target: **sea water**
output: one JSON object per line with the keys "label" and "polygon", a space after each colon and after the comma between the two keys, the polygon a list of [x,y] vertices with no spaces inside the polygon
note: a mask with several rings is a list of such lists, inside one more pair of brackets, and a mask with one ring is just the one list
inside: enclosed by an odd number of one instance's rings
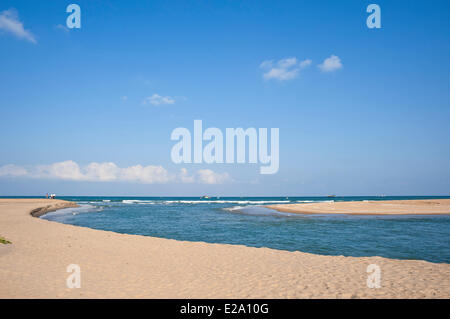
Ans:
{"label": "sea water", "polygon": [[326,255],[363,256],[379,256],[398,259],[416,259],[438,262],[450,263],[450,216],[442,215],[423,216],[419,215],[377,216],[343,215],[303,215],[277,212],[262,205],[315,202],[405,199],[426,199],[427,197],[281,197],[232,197],[203,199],[196,197],[60,197],[78,203],[81,207],[64,209],[46,214],[40,218],[63,223],[128,234],[133,234],[189,241],[243,245],[255,247],[267,247],[280,250],[297,251]]}

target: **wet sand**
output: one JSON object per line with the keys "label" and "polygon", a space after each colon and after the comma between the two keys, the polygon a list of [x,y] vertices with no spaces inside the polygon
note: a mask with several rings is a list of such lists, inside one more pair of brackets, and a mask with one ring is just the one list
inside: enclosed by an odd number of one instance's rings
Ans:
{"label": "wet sand", "polygon": [[[282,251],[266,248],[256,248],[233,245],[186,242],[143,236],[121,234],[62,224],[33,217],[29,214],[33,210],[44,206],[47,210],[74,204],[58,200],[16,199],[0,199],[0,235],[11,241],[9,245],[0,244],[0,298],[450,298],[450,264],[439,264],[422,261],[389,259],[378,257],[366,257],[360,258],[337,256],[323,256],[299,252]],[[66,267],[71,264],[78,264],[81,270],[81,288],[67,288],[66,280],[69,275]],[[381,288],[367,288],[367,266],[377,264],[381,270]]]}

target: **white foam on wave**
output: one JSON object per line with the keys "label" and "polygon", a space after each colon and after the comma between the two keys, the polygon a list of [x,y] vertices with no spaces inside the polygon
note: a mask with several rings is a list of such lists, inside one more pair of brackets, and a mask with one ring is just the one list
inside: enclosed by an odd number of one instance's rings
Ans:
{"label": "white foam on wave", "polygon": [[334,202],[334,200],[300,200],[296,201],[296,203],[319,203]]}
{"label": "white foam on wave", "polygon": [[131,199],[122,200],[122,203],[127,204],[156,204],[160,203],[165,204],[211,204],[215,203],[222,204],[257,204],[255,205],[262,204],[276,204],[291,203],[291,200],[225,200],[227,199],[219,200],[143,200]]}
{"label": "white foam on wave", "polygon": [[99,206],[96,206],[88,204],[80,204],[79,207],[74,207],[61,209],[53,212],[50,212],[42,216],[42,217],[46,218],[54,216],[75,215],[84,213],[88,213],[99,212],[103,210],[103,207]]}
{"label": "white foam on wave", "polygon": [[[130,199],[128,200],[122,200],[122,203],[127,204],[145,204],[149,205],[158,204],[235,204],[260,205],[277,204],[300,203],[317,203],[336,202],[333,200],[299,200],[295,201],[287,200],[225,200],[227,199],[219,200],[140,200]],[[105,202],[110,200],[104,200]]]}
{"label": "white foam on wave", "polygon": [[122,203],[129,204],[153,204],[156,202],[149,200],[122,200]]}
{"label": "white foam on wave", "polygon": [[250,205],[248,206],[236,206],[225,208],[222,209],[230,212],[230,213],[259,216],[291,216],[296,214],[281,212],[259,205]]}
{"label": "white foam on wave", "polygon": [[232,207],[224,208],[224,210],[231,211],[241,210],[242,209],[246,207],[247,206],[234,206]]}
{"label": "white foam on wave", "polygon": [[260,200],[262,201],[250,200],[170,200],[168,201],[164,201],[164,203],[170,204],[174,203],[193,204],[206,204],[215,203],[228,204],[226,203],[235,204],[260,204],[281,203],[290,203],[290,201],[268,201]]}

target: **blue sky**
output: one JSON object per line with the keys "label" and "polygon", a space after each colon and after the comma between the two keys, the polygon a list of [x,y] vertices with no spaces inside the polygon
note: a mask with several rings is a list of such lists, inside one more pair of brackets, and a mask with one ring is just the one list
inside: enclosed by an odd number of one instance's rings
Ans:
{"label": "blue sky", "polygon": [[[366,22],[368,1],[75,1],[81,8],[82,29],[67,29],[66,1],[1,1],[0,11],[0,195],[40,195],[50,191],[62,195],[164,195],[193,196],[206,194],[223,196],[312,195],[448,195],[450,187],[450,26],[448,1],[375,1],[381,8],[382,29],[367,29]],[[170,140],[170,133],[177,127],[193,128],[194,119],[202,119],[204,128],[280,128],[280,168],[276,175],[260,175],[258,164],[173,164],[169,154],[175,142]],[[112,163],[134,178],[114,180],[77,177],[77,167],[102,173],[104,166],[87,166],[93,163]],[[299,70],[287,78],[263,76],[291,57],[298,64],[280,72]],[[334,55],[339,59],[339,66],[324,71],[319,66]],[[171,103],[155,105],[150,102],[161,98]],[[180,179],[181,169],[186,169],[187,180]],[[63,174],[54,167],[65,162]],[[261,67],[263,61],[273,61],[271,66]],[[300,68],[300,62],[306,60],[310,64]],[[139,178],[141,173],[149,175],[144,180]]]}

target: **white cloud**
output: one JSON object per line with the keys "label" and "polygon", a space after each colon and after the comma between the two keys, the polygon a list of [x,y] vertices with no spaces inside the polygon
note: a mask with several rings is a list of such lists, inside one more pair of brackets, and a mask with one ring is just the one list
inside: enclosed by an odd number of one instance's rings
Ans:
{"label": "white cloud", "polygon": [[143,104],[145,104],[149,103],[156,106],[168,104],[173,104],[175,103],[175,99],[169,96],[162,96],[156,93],[151,96],[144,99]]}
{"label": "white cloud", "polygon": [[307,67],[307,66],[311,65],[312,61],[313,60],[308,59],[301,61],[299,64],[299,66],[303,68],[303,67]]}
{"label": "white cloud", "polygon": [[18,176],[23,176],[27,175],[27,170],[24,168],[23,167],[11,164],[7,165],[5,165],[1,167],[0,168],[0,177],[5,176],[15,177]]}
{"label": "white cloud", "polygon": [[267,61],[263,61],[260,65],[260,68],[271,68],[273,64],[273,60],[265,60]]}
{"label": "white cloud", "polygon": [[119,176],[120,180],[131,181],[137,181],[143,183],[164,183],[168,182],[173,181],[175,177],[170,174],[166,169],[161,166],[155,166],[151,165],[147,166],[136,165],[128,168],[121,169]]}
{"label": "white cloud", "polygon": [[3,10],[5,11],[0,12],[0,30],[10,33],[19,38],[24,39],[28,41],[33,43],[37,43],[36,39],[32,33],[24,28],[23,23],[19,20],[17,12],[15,9]]}
{"label": "white cloud", "polygon": [[200,169],[193,175],[189,175],[187,170],[184,168],[182,168],[178,177],[182,183],[190,183],[213,184],[222,184],[226,182],[232,182],[232,180],[228,173],[218,173],[213,171],[209,169]]}
{"label": "white cloud", "polygon": [[60,162],[45,166],[40,166],[37,177],[42,177],[80,181],[99,181],[103,182],[114,181],[126,181],[148,183],[163,183],[168,182],[173,179],[166,170],[161,166],[145,166],[139,165],[123,168],[118,167],[115,163],[109,162],[99,163],[93,162],[81,168],[79,166],[76,162],[70,160],[68,161]]}
{"label": "white cloud", "polygon": [[100,163],[92,162],[85,167],[83,171],[84,171],[84,175],[87,180],[98,181],[113,181],[121,178],[120,172],[127,169],[121,169],[115,164],[111,162]]}
{"label": "white cloud", "polygon": [[168,173],[168,171],[161,166],[155,166],[151,165],[147,166],[138,165],[129,167],[122,168],[118,167],[115,163],[109,162],[100,163],[92,162],[87,165],[82,167],[72,160],[58,162],[48,165],[39,165],[31,167],[27,169],[23,167],[15,165],[7,165],[0,167],[0,177],[13,177],[17,176],[41,179],[55,179],[75,181],[93,181],[100,182],[123,181],[147,183],[165,183],[174,180],[176,177]]}
{"label": "white cloud", "polygon": [[147,184],[176,182],[187,183],[218,184],[232,181],[228,173],[217,173],[209,169],[201,169],[192,175],[189,175],[186,169],[182,168],[179,174],[173,174],[168,172],[164,167],[152,165],[145,166],[139,165],[121,168],[112,162],[104,162],[102,163],[92,162],[85,166],[81,167],[75,161],[69,160],[68,161],[58,162],[48,165],[42,165],[32,166],[27,168],[11,164],[0,167],[0,177],[25,177],[39,179],[55,179],[73,181],[108,182],[135,182]]}
{"label": "white cloud", "polygon": [[179,177],[181,182],[184,183],[194,183],[195,181],[195,177],[193,176],[189,176],[188,173],[187,169],[183,168],[180,171]]}
{"label": "white cloud", "polygon": [[197,171],[197,178],[198,182],[206,184],[221,184],[225,182],[230,181],[231,179],[228,173],[217,173],[209,169],[201,169]]}
{"label": "white cloud", "polygon": [[339,57],[335,55],[331,55],[330,57],[325,59],[322,64],[319,64],[318,67],[324,72],[332,72],[342,68],[343,66]]}
{"label": "white cloud", "polygon": [[87,180],[86,176],[82,173],[80,167],[76,162],[70,160],[68,161],[59,162],[49,165],[40,165],[36,167],[36,170],[30,170],[30,177],[45,178],[52,178],[68,180]]}
{"label": "white cloud", "polygon": [[304,68],[310,65],[312,61],[308,59],[302,61],[298,61],[295,57],[288,58],[282,59],[276,62],[272,60],[268,60],[264,61],[260,64],[260,68],[268,70],[262,75],[265,80],[275,79],[281,81],[290,80],[295,78],[299,75],[300,69]]}

